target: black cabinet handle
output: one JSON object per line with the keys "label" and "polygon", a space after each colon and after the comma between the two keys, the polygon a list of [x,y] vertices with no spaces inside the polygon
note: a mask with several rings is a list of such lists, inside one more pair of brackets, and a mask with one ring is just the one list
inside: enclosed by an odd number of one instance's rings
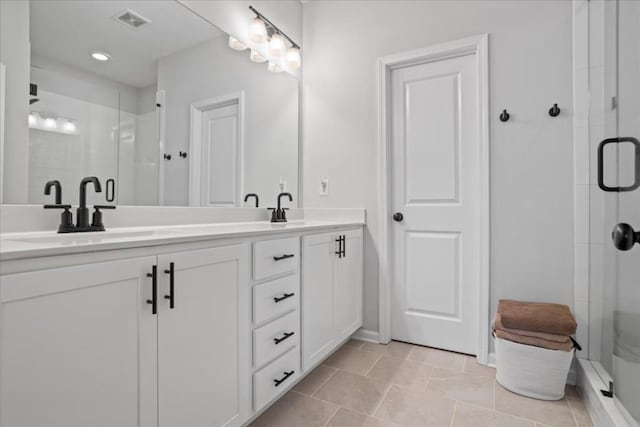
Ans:
{"label": "black cabinet handle", "polygon": [[165,268],[164,272],[169,275],[169,295],[165,295],[164,298],[169,300],[169,305],[170,309],[174,309],[175,300],[174,279],[175,278],[174,271],[174,262],[170,262],[170,267],[167,271]]}
{"label": "black cabinet handle", "polygon": [[281,256],[275,256],[273,257],[274,261],[280,261],[285,259],[292,258],[296,255],[293,254],[285,254]]}
{"label": "black cabinet handle", "polygon": [[147,276],[152,278],[152,299],[146,300],[147,304],[152,304],[152,314],[157,314],[157,265],[152,266],[152,267],[152,273],[148,273]]}
{"label": "black cabinet handle", "polygon": [[393,214],[393,220],[397,222],[402,222],[404,217],[403,218],[403,214],[399,212],[397,212]]}
{"label": "black cabinet handle", "polygon": [[[603,191],[610,192],[626,192],[633,191],[640,188],[640,141],[633,137],[618,137],[614,138],[608,138],[599,143],[597,155],[598,185]],[[618,144],[624,142],[630,143],[634,145],[634,182],[632,185],[623,187],[609,187],[604,182],[604,148],[606,145],[615,143]]]}
{"label": "black cabinet handle", "polygon": [[280,379],[274,379],[275,387],[277,387],[285,381],[292,375],[296,372],[293,369],[292,371],[286,372],[284,372],[284,376]]}
{"label": "black cabinet handle", "polygon": [[334,240],[338,243],[338,250],[334,253],[337,254],[339,258],[342,258],[342,236],[339,236],[338,239]]}
{"label": "black cabinet handle", "polygon": [[281,338],[275,338],[273,339],[275,344],[277,345],[282,342],[294,335],[294,332],[290,332],[286,333],[286,331]]}
{"label": "black cabinet handle", "polygon": [[344,235],[342,235],[342,256],[346,258],[346,236]]}
{"label": "black cabinet handle", "polygon": [[296,294],[294,293],[284,293],[282,297],[274,297],[273,299],[275,303],[278,303],[289,298],[294,296]]}

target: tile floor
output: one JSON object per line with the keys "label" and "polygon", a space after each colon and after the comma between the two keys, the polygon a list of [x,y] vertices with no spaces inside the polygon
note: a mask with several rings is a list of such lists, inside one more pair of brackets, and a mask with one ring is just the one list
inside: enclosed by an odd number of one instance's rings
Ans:
{"label": "tile floor", "polygon": [[496,383],[494,369],[478,365],[473,357],[394,341],[387,345],[372,344],[353,340],[348,342],[251,424],[252,427],[412,427],[416,426],[455,427],[527,427],[568,426],[575,427],[592,426],[589,416],[575,388],[568,387],[565,399],[558,401],[541,401],[520,396],[506,390]]}

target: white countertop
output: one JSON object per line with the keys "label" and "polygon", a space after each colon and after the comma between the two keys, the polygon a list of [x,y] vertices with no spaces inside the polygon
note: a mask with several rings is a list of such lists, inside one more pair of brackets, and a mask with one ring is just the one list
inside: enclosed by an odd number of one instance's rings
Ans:
{"label": "white countertop", "polygon": [[296,231],[319,230],[350,226],[363,226],[364,222],[356,219],[334,220],[309,220],[289,221],[283,224],[273,224],[267,221],[178,225],[145,227],[112,228],[102,232],[94,232],[61,234],[51,231],[4,233],[0,234],[0,261],[5,261],[50,256],[140,247],[153,246],[211,239],[268,235]]}

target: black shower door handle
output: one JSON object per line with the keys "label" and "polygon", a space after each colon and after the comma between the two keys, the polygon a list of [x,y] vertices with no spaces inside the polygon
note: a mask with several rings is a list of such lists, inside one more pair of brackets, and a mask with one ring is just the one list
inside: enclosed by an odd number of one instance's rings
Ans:
{"label": "black shower door handle", "polygon": [[[608,138],[600,142],[597,153],[598,167],[598,185],[603,191],[610,192],[627,192],[635,190],[640,187],[640,141],[633,137],[617,137],[615,138]],[[607,186],[604,182],[604,149],[607,144],[618,144],[624,142],[630,143],[634,145],[634,182],[632,185],[623,187],[618,186],[612,187]]]}

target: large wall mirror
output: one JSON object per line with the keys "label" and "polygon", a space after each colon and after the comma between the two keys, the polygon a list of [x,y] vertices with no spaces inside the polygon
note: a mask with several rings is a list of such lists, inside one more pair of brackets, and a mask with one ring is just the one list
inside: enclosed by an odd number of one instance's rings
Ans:
{"label": "large wall mirror", "polygon": [[[28,2],[28,44],[22,45],[19,37],[8,37],[7,33],[20,27],[8,24],[3,30],[1,45],[7,85],[11,85],[17,51],[27,49],[29,60],[23,96],[15,100],[8,91],[4,97],[6,118],[25,115],[20,126],[4,126],[3,203],[49,204],[52,197],[43,195],[45,183],[56,178],[63,184],[63,203],[78,204],[78,185],[83,176],[97,176],[103,184],[112,179],[115,183],[115,203],[120,205],[245,206],[243,195],[256,192],[264,203],[271,203],[280,191],[292,192],[296,203],[298,188],[298,80],[289,74],[268,72],[265,64],[251,62],[247,51],[239,52],[228,47],[228,35],[180,3],[173,1],[87,1],[33,0]],[[16,6],[3,6],[3,26],[15,12]],[[105,203],[105,191],[90,196],[90,203]]]}

